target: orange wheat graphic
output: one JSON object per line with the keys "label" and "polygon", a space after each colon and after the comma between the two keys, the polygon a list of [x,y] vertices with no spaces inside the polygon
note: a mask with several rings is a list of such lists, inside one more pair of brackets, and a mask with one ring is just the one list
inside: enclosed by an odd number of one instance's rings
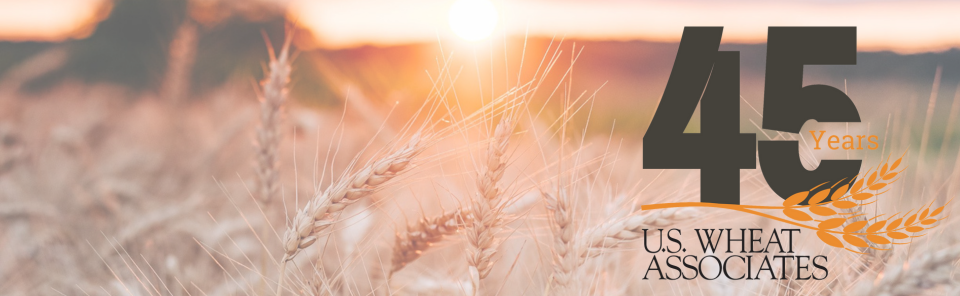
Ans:
{"label": "orange wheat graphic", "polygon": [[[679,207],[710,207],[734,210],[759,216],[817,231],[817,237],[827,245],[855,252],[859,252],[846,247],[846,244],[860,248],[869,248],[879,250],[889,250],[882,245],[897,244],[908,244],[902,240],[923,236],[925,231],[936,227],[945,217],[940,217],[946,204],[932,210],[933,201],[918,209],[910,210],[904,213],[880,214],[867,218],[861,207],[875,203],[880,196],[888,191],[888,186],[898,180],[905,167],[901,167],[903,156],[890,163],[885,162],[855,177],[852,186],[849,180],[843,179],[832,184],[826,183],[818,185],[810,190],[799,192],[785,199],[782,206],[759,206],[706,203],[696,202],[655,204],[642,206],[642,210],[648,210]],[[756,210],[780,210],[787,219],[764,213]],[[800,205],[803,201],[807,201],[807,205]]]}

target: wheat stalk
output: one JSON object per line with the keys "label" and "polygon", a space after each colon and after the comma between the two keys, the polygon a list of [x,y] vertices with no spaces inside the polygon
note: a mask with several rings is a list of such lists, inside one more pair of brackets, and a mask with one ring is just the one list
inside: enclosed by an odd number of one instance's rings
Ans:
{"label": "wheat stalk", "polygon": [[[270,59],[269,66],[269,71],[264,79],[260,83],[262,91],[258,94],[260,105],[260,123],[256,131],[256,164],[255,168],[259,183],[258,189],[259,195],[257,200],[262,208],[267,208],[269,204],[277,194],[279,190],[278,153],[280,141],[280,122],[281,110],[287,98],[287,89],[290,79],[291,67],[289,50],[291,39],[288,35],[279,55],[275,55],[272,46],[267,42]],[[263,223],[260,235],[266,236],[271,227],[270,223]],[[267,269],[268,256],[261,256],[260,263],[261,270]],[[260,280],[260,290],[267,290],[265,280]]]}
{"label": "wheat stalk", "polygon": [[899,266],[892,266],[878,276],[877,282],[868,289],[863,289],[859,295],[880,296],[905,296],[917,294],[924,290],[943,285],[955,285],[958,279],[955,265],[960,258],[960,247],[955,246],[934,252],[926,252],[922,255]]}
{"label": "wheat stalk", "polygon": [[[954,129],[957,125],[956,119],[960,113],[960,83],[958,83],[953,99],[947,119],[947,123],[945,125],[944,133],[941,139],[941,146],[939,150],[940,152],[938,158],[942,160],[948,158],[949,147],[952,142],[952,138],[954,133]],[[944,172],[944,165],[947,165],[946,161],[938,161],[935,172]],[[942,176],[938,174],[934,184],[939,184]],[[952,191],[947,190],[948,196],[951,196]],[[952,174],[946,174],[948,181]],[[950,187],[953,187],[954,182],[950,182],[952,183]]]}
{"label": "wheat stalk", "polygon": [[382,184],[395,177],[407,168],[411,160],[424,149],[424,140],[416,133],[404,147],[364,167],[354,174],[339,180],[331,185],[325,190],[319,193],[303,207],[293,220],[292,224],[285,233],[284,238],[285,255],[283,261],[291,260],[303,249],[313,244],[319,233],[334,223],[334,216],[349,205],[364,197],[368,196]]}
{"label": "wheat stalk", "polygon": [[503,208],[501,192],[498,184],[504,173],[506,165],[505,153],[513,127],[510,116],[504,115],[496,128],[488,147],[485,169],[477,180],[478,193],[472,200],[472,206],[471,210],[474,215],[473,223],[467,223],[467,237],[470,247],[467,258],[469,272],[474,294],[479,290],[480,280],[485,278],[492,269],[493,262],[492,258],[495,254],[500,243],[495,236],[499,231],[502,221],[501,215]]}
{"label": "wheat stalk", "polygon": [[433,218],[421,218],[418,222],[408,225],[406,232],[397,232],[395,244],[393,250],[391,275],[403,268],[411,262],[419,258],[423,252],[435,243],[439,242],[446,236],[454,234],[467,223],[473,220],[469,212],[459,209]]}
{"label": "wheat stalk", "polygon": [[544,197],[547,202],[547,206],[552,221],[551,228],[553,235],[554,265],[553,278],[552,282],[562,291],[569,288],[579,261],[578,255],[573,249],[574,238],[576,230],[573,224],[573,219],[572,212],[569,207],[569,199],[566,190],[561,189],[556,195],[544,192]]}
{"label": "wheat stalk", "polygon": [[696,217],[697,211],[690,208],[668,208],[659,210],[651,210],[639,215],[634,215],[614,222],[601,225],[588,232],[585,237],[579,240],[580,264],[588,258],[595,257],[601,254],[604,250],[617,247],[620,243],[640,238],[656,232],[645,232],[646,229],[660,229],[672,226],[681,222]]}
{"label": "wheat stalk", "polygon": [[[926,152],[929,141],[929,135],[938,95],[943,69],[941,65],[938,65],[935,72],[934,81],[931,89],[931,93],[928,102],[928,106],[924,120],[917,164],[917,174],[925,172],[924,167],[924,163],[926,159]],[[919,175],[914,179],[913,190],[916,190],[926,178],[919,177]]]}
{"label": "wheat stalk", "polygon": [[427,145],[427,136],[423,136],[418,132],[412,136],[405,146],[361,168],[358,172],[340,179],[332,184],[325,190],[314,196],[297,214],[283,236],[284,255],[281,261],[281,277],[278,287],[277,295],[281,294],[286,262],[293,260],[300,251],[311,245],[317,240],[320,233],[335,222],[335,216],[343,211],[345,207],[371,194],[383,184],[406,170],[413,159],[422,152]]}
{"label": "wheat stalk", "polygon": [[191,69],[194,65],[197,51],[198,31],[198,25],[194,20],[187,18],[182,21],[175,32],[168,48],[167,67],[161,82],[160,93],[161,97],[173,103],[182,103],[186,97],[187,92],[190,88],[190,79]]}
{"label": "wheat stalk", "polygon": [[260,182],[259,191],[260,202],[264,204],[269,203],[278,192],[278,150],[280,134],[279,122],[281,109],[287,98],[287,86],[290,80],[291,65],[289,59],[290,37],[286,42],[278,55],[274,56],[272,48],[268,48],[270,52],[269,72],[264,80],[260,82],[262,90],[260,94],[260,124],[256,131],[257,140],[256,147],[256,171]]}
{"label": "wheat stalk", "polygon": [[[391,275],[413,261],[417,260],[422,254],[434,244],[439,242],[445,238],[456,233],[474,220],[473,214],[467,210],[461,209],[457,209],[432,218],[422,218],[414,224],[408,225],[405,232],[397,232],[395,244],[393,250],[393,257]],[[531,204],[527,203],[518,202],[509,204],[509,206],[503,209],[504,215],[509,215],[525,209]]]}
{"label": "wheat stalk", "polygon": [[[799,292],[804,289],[804,285],[800,280],[796,280],[797,272],[795,265],[785,265],[781,271],[785,276],[777,281],[778,292],[776,295],[788,296],[803,295]],[[835,281],[831,283],[835,283]]]}

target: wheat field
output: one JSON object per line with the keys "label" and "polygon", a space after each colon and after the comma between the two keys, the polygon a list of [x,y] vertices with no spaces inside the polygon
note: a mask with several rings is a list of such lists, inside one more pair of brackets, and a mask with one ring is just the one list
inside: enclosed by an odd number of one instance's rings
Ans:
{"label": "wheat field", "polygon": [[[931,130],[934,101],[921,119],[893,117],[894,110],[867,118],[857,127],[882,136],[882,149],[839,156],[864,159],[865,171],[891,155],[904,154],[906,172],[876,202],[851,209],[868,213],[901,212],[931,204],[946,205],[941,225],[904,244],[891,244],[883,251],[867,248],[855,252],[829,247],[808,230],[798,237],[798,253],[829,256],[829,275],[823,280],[641,280],[653,255],[644,250],[643,239],[660,239],[643,229],[676,228],[692,234],[696,227],[782,229],[789,224],[712,208],[641,210],[641,205],[700,199],[698,170],[643,170],[641,132],[622,133],[603,112],[604,84],[582,89],[576,63],[584,47],[557,37],[545,47],[528,48],[520,43],[520,57],[453,50],[440,43],[433,64],[420,65],[426,73],[389,73],[393,75],[426,75],[431,85],[415,99],[381,100],[365,97],[365,86],[349,84],[344,76],[328,75],[347,89],[336,106],[319,107],[291,98],[292,73],[307,66],[288,33],[280,47],[267,51],[257,85],[241,78],[204,94],[202,99],[184,100],[175,72],[157,93],[135,93],[120,86],[69,81],[52,86],[40,95],[15,91],[28,70],[7,74],[0,85],[0,250],[0,290],[6,295],[786,295],[957,295],[960,291],[960,240],[951,217],[960,188],[960,147],[950,141],[958,115],[959,90],[945,119],[947,131]],[[773,206],[780,202],[757,170],[740,170],[742,203]],[[811,150],[813,143],[802,141],[801,157],[808,168],[832,154]],[[758,139],[799,139],[805,135],[758,133]],[[743,117],[757,125],[761,114],[742,112]],[[931,136],[942,140],[943,148],[928,147]],[[684,236],[684,245],[697,245],[691,236]],[[757,110],[744,98],[744,110]]]}

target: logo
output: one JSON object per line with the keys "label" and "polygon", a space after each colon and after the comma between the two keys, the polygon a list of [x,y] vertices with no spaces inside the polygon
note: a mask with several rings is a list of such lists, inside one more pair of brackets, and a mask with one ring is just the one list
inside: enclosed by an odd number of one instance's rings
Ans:
{"label": "logo", "polygon": [[[919,208],[897,213],[863,213],[862,207],[876,202],[904,172],[903,156],[891,161],[889,157],[882,163],[861,172],[862,160],[822,160],[814,171],[805,169],[800,161],[799,140],[756,140],[756,133],[739,133],[739,51],[719,51],[723,27],[686,27],[684,31],[674,65],[660,103],[644,139],[643,169],[699,169],[701,173],[701,201],[644,205],[642,210],[690,207],[710,207],[736,211],[782,222],[816,232],[818,238],[827,245],[859,253],[866,249],[889,250],[884,245],[905,244],[940,224],[945,205],[935,208],[933,201]],[[841,90],[827,85],[802,85],[804,65],[856,65],[856,27],[770,27],[768,33],[762,128],[782,133],[801,134],[802,125],[809,120],[820,122],[861,122],[861,117],[851,98]],[[739,169],[756,169],[758,160],[765,182],[783,201],[781,206],[742,205],[739,196]],[[818,149],[877,149],[876,135],[831,135],[824,139],[824,131],[809,131]],[[701,133],[683,133],[698,104],[701,110]]]}

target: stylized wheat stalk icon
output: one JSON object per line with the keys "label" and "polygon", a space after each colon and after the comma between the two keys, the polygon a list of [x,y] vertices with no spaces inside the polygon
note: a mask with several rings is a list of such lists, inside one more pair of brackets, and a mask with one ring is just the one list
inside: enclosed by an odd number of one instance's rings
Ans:
{"label": "stylized wheat stalk icon", "polygon": [[[675,203],[646,205],[642,206],[642,210],[648,210],[679,207],[711,207],[735,210],[775,220],[816,231],[819,239],[828,245],[860,253],[845,246],[844,242],[854,247],[881,250],[889,250],[879,246],[891,244],[907,244],[899,241],[922,236],[925,231],[939,226],[939,222],[947,217],[940,217],[946,204],[934,209],[932,202],[918,209],[890,215],[879,214],[867,219],[859,207],[877,202],[877,198],[888,191],[888,186],[897,181],[906,167],[901,167],[903,156],[890,163],[887,161],[857,176],[832,183],[820,184],[807,191],[798,192],[785,199],[782,206],[760,206],[707,203]],[[757,211],[761,209],[768,210],[780,210],[790,220]],[[802,222],[816,222],[815,227]],[[807,204],[801,205],[805,200]]]}
{"label": "stylized wheat stalk icon", "polygon": [[[819,222],[815,228],[818,238],[828,245],[853,251],[845,246],[844,241],[850,245],[860,248],[886,249],[870,245],[868,241],[876,245],[901,244],[894,241],[922,236],[925,230],[935,228],[944,217],[937,218],[942,212],[945,205],[931,210],[933,203],[928,204],[916,210],[890,215],[879,214],[869,219],[853,219],[867,214],[857,211],[842,213],[832,208],[847,210],[876,202],[879,195],[887,192],[886,187],[899,180],[899,176],[905,168],[900,168],[903,156],[891,163],[884,163],[859,175],[856,182],[851,185],[843,180],[834,183],[831,188],[816,190],[826,184],[819,185],[810,190],[797,193],[784,200],[782,211],[787,217],[800,222]],[[841,186],[827,199],[832,187]],[[808,205],[799,206],[804,200],[808,200]],[[790,223],[795,225],[813,228],[799,223]],[[813,217],[822,216],[822,220]]]}

